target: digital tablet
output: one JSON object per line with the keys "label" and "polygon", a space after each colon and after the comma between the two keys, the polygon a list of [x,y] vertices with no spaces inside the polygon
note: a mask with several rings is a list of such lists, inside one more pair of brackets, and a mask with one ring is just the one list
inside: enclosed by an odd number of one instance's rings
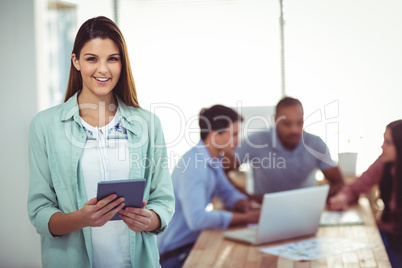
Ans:
{"label": "digital tablet", "polygon": [[[104,181],[98,182],[97,197],[98,201],[112,194],[117,194],[117,198],[124,197],[125,199],[124,201],[125,207],[132,207],[141,208],[143,200],[145,185],[145,179],[131,179],[127,180],[118,180]],[[118,211],[111,220],[123,220],[119,216]]]}

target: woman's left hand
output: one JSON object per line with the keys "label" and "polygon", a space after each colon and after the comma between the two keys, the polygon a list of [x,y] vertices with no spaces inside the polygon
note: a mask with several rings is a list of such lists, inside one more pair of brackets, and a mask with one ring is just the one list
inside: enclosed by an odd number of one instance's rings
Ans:
{"label": "woman's left hand", "polygon": [[128,207],[119,211],[119,215],[129,228],[135,232],[148,231],[152,221],[152,217],[153,215],[151,211],[147,209],[144,209],[147,203],[144,199],[143,203],[143,207],[141,208]]}

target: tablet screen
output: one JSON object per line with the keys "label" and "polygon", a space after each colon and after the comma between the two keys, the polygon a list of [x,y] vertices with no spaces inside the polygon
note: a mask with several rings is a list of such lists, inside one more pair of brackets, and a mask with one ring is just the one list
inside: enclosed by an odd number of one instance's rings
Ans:
{"label": "tablet screen", "polygon": [[[123,197],[125,198],[124,202],[126,207],[132,207],[141,208],[143,200],[145,185],[145,179],[131,179],[127,180],[118,180],[104,181],[98,182],[97,197],[98,201],[112,194],[117,194],[118,198]],[[111,220],[121,220],[118,211]]]}

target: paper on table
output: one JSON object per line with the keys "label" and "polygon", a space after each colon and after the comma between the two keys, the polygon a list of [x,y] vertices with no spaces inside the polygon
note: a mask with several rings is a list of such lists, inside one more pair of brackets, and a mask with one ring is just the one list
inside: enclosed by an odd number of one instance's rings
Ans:
{"label": "paper on table", "polygon": [[312,260],[340,254],[350,251],[371,248],[377,246],[376,244],[365,243],[361,242],[357,242],[347,238],[337,237],[322,237],[318,238],[314,238],[297,242],[284,244],[282,245],[264,248],[259,249],[262,252],[287,258],[297,261],[306,260]]}
{"label": "paper on table", "polygon": [[364,223],[357,210],[350,210],[346,211],[325,211],[321,214],[320,223],[321,226],[325,226],[346,225],[360,225]]}

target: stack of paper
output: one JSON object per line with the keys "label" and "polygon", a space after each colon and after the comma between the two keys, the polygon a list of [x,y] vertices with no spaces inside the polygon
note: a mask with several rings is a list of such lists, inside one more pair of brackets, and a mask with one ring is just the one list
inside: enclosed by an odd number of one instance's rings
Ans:
{"label": "stack of paper", "polygon": [[346,211],[324,211],[321,216],[320,221],[320,225],[322,226],[326,226],[347,225],[361,225],[364,223],[358,212],[355,210],[350,210]]}
{"label": "stack of paper", "polygon": [[322,237],[320,238],[315,238],[292,243],[285,244],[277,246],[269,247],[260,249],[262,252],[287,258],[297,261],[306,260],[306,261],[318,259],[351,251],[363,249],[371,248],[376,246],[376,244],[365,243],[361,242],[357,242],[347,238],[337,237]]}

